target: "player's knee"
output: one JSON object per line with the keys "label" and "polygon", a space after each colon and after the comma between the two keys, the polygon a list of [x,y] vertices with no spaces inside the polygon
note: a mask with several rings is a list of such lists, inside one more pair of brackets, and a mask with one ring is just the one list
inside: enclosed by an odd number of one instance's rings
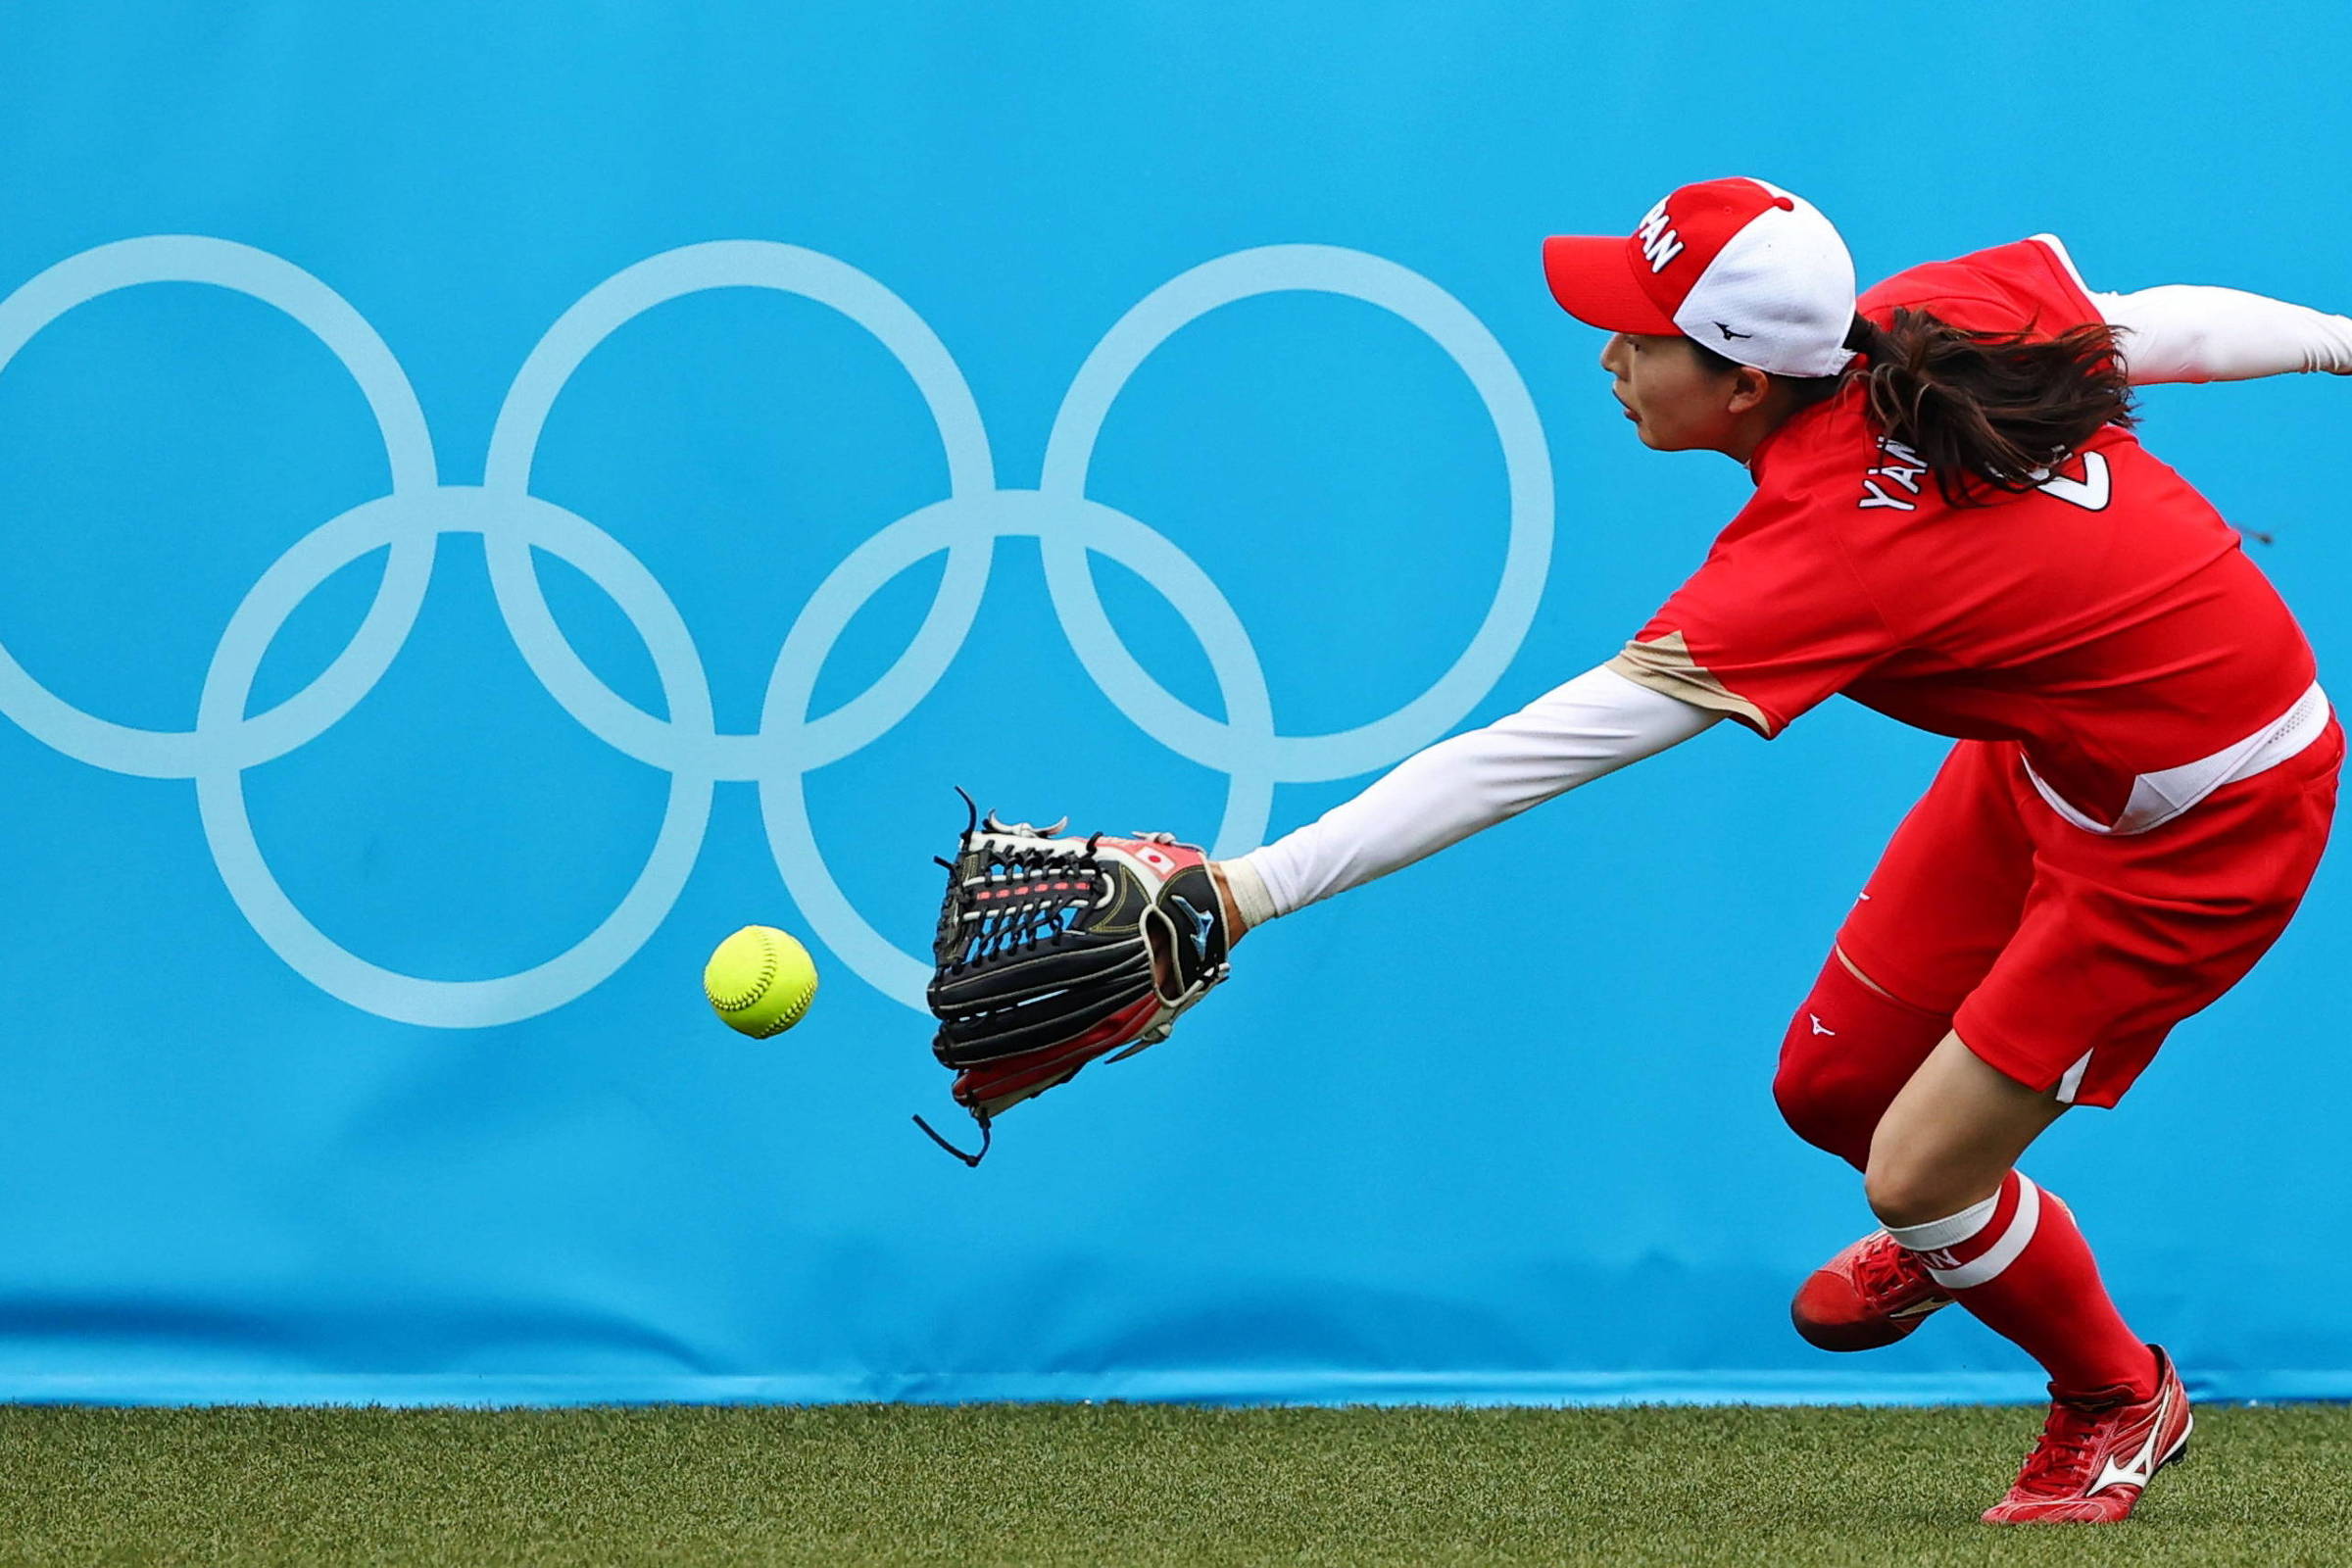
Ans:
{"label": "player's knee", "polygon": [[1864,1171],[1865,1200],[1882,1226],[1900,1227],[1921,1225],[1943,1219],[1967,1207],[1973,1200],[1961,1195],[1950,1176],[1922,1163],[1883,1150],[1870,1156]]}
{"label": "player's knee", "polygon": [[1776,1102],[1785,1121],[1800,1138],[1861,1168],[1867,1156],[1871,1132],[1885,1106],[1824,1042],[1815,1013],[1801,1006],[1792,1020],[1785,1040],[1773,1086]]}

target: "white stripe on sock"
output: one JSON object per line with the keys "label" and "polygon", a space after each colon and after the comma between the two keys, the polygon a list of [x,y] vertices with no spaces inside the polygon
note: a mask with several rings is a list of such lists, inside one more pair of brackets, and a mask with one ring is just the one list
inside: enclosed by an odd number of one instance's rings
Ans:
{"label": "white stripe on sock", "polygon": [[2005,1270],[2030,1244],[2037,1228],[2040,1200],[2040,1189],[2020,1174],[2017,1207],[2006,1230],[1983,1254],[1954,1268],[1928,1267],[1927,1273],[1945,1290],[1962,1290],[1989,1282]]}
{"label": "white stripe on sock", "polygon": [[1951,1248],[1978,1235],[1990,1220],[1998,1202],[1998,1193],[1949,1217],[1913,1226],[1886,1226],[1889,1236],[1899,1245],[1912,1251],[1928,1251]]}

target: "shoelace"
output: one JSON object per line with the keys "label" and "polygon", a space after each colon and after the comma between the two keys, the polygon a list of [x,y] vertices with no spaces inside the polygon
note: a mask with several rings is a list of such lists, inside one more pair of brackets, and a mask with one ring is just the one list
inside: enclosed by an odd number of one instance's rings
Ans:
{"label": "shoelace", "polygon": [[2042,1434],[2022,1468],[2015,1490],[2040,1495],[2067,1495],[2077,1490],[2088,1470],[2095,1450],[2095,1439],[2109,1407],[2088,1407],[2062,1400],[2054,1402]]}
{"label": "shoelace", "polygon": [[1924,1276],[1891,1240],[1887,1245],[1865,1250],[1857,1259],[1856,1273],[1867,1293],[1875,1298],[1889,1301],[1919,1294]]}

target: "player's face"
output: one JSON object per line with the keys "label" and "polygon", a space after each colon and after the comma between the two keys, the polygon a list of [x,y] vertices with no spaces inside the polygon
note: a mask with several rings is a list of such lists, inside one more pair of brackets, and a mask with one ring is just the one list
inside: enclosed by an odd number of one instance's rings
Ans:
{"label": "player's face", "polygon": [[1689,340],[1679,335],[1660,336],[1619,333],[1608,339],[1599,363],[1614,378],[1613,392],[1646,446],[1661,451],[1727,450],[1738,433],[1741,384],[1738,371],[1711,367],[1701,361]]}

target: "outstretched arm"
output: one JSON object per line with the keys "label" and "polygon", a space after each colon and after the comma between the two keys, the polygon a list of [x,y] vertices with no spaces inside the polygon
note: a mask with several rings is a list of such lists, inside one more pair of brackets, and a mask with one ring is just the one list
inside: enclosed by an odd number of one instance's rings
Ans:
{"label": "outstretched arm", "polygon": [[1279,841],[1217,866],[1243,929],[1383,876],[1575,787],[1699,734],[1724,715],[1647,688],[1602,665],[1576,677],[1498,722],[1443,741],[1409,758],[1360,794]]}
{"label": "outstretched arm", "polygon": [[2125,294],[2090,292],[2089,298],[2119,334],[2128,378],[2133,385],[2245,379],[2301,370],[2352,374],[2352,318],[2234,289],[2198,285],[2166,285]]}

